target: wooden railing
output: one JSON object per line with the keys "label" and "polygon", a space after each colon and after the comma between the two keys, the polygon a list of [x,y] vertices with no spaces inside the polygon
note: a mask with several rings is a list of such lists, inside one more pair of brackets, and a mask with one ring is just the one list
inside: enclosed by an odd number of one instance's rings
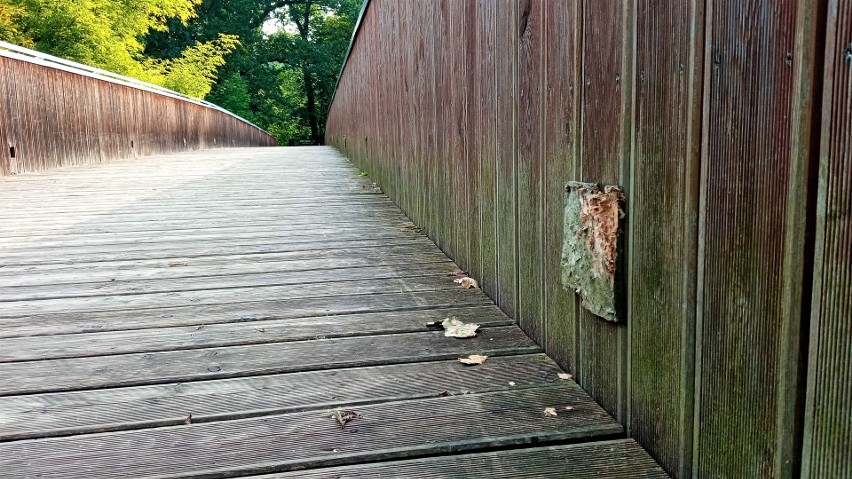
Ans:
{"label": "wooden railing", "polygon": [[0,42],[0,141],[4,145],[0,154],[0,176],[55,167],[101,162],[122,158],[195,149],[232,146],[267,146],[276,144],[274,139],[263,130],[241,118],[208,102],[197,100],[157,86],[5,43]]}
{"label": "wooden railing", "polygon": [[[371,0],[365,9],[329,114],[327,141],[349,155],[464,269],[557,360],[672,474],[678,477],[852,477],[852,373],[852,122],[852,0],[752,2],[702,1]],[[564,185],[571,180],[622,186],[626,196],[623,261],[626,319],[619,323],[606,322],[580,307],[573,291],[565,291],[560,282]]]}

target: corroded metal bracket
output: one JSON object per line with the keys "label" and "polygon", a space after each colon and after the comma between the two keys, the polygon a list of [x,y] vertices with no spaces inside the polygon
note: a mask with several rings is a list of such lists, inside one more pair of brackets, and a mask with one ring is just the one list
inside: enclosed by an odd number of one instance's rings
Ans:
{"label": "corroded metal bracket", "polygon": [[564,288],[574,290],[581,298],[581,305],[594,314],[610,321],[619,321],[622,296],[622,284],[620,280],[619,255],[621,248],[621,226],[624,215],[624,194],[618,186],[600,186],[596,184],[571,181],[566,186],[564,217],[564,235],[562,257],[562,280]]}

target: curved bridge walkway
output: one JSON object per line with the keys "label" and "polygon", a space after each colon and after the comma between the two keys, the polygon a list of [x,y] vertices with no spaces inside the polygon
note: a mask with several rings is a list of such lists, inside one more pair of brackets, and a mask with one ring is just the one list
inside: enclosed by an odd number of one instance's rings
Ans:
{"label": "curved bridge walkway", "polygon": [[[269,474],[273,477],[665,477],[660,468],[573,381],[559,379],[560,369],[479,290],[464,290],[453,282],[458,268],[355,168],[329,147],[218,150],[154,157],[0,179],[0,477],[224,477]],[[483,325],[476,338],[451,339],[425,324],[451,315]],[[474,353],[490,356],[482,366],[464,366],[457,359]],[[335,416],[349,411],[358,415],[342,427]],[[546,417],[544,409],[553,407],[558,416]]]}

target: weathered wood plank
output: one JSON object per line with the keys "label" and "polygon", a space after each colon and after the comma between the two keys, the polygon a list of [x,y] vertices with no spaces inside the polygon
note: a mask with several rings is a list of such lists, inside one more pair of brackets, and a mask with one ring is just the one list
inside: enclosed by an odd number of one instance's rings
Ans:
{"label": "weathered wood plank", "polygon": [[211,274],[212,269],[201,275],[167,278],[138,279],[127,281],[113,279],[98,281],[7,287],[0,289],[0,302],[22,302],[69,298],[117,296],[184,293],[239,288],[254,288],[278,286],[292,284],[304,284],[354,281],[371,279],[380,282],[395,278],[412,278],[434,276],[452,277],[457,269],[453,263],[446,261],[432,263],[418,263],[386,266],[374,265],[365,267],[276,272]]}
{"label": "weathered wood plank", "polygon": [[[177,472],[205,477],[227,474],[263,473],[383,459],[392,459],[477,449],[485,447],[536,444],[592,437],[606,438],[622,433],[622,428],[582,392],[566,383],[550,387],[463,395],[358,406],[357,411],[361,416],[342,429],[331,416],[334,410],[321,410],[220,422],[176,426],[147,430],[0,443],[0,470],[13,470],[22,475],[66,478],[119,475],[133,477],[173,475]],[[544,417],[543,410],[547,407],[563,408],[569,405],[574,408],[555,417]]]}
{"label": "weathered wood plank", "polygon": [[348,408],[362,403],[374,403],[457,394],[516,390],[524,388],[549,386],[557,382],[558,368],[543,353],[517,356],[493,357],[479,367],[464,367],[454,360],[350,368],[156,385],[30,395],[0,397],[1,420],[0,441],[100,432],[112,430],[138,429],[183,424],[190,413],[193,423],[220,421],[330,407]]}
{"label": "weathered wood plank", "polygon": [[[12,302],[4,304],[3,310],[0,314],[0,323],[3,318],[36,314],[55,313],[72,310],[79,312],[88,311],[125,311],[135,309],[167,307],[176,307],[194,303],[201,304],[233,304],[278,299],[290,299],[340,295],[430,291],[445,289],[458,289],[451,277],[443,274],[437,276],[402,278],[388,278],[380,280],[359,280],[335,282],[331,277],[324,282],[259,286],[237,286],[230,288],[191,291],[157,292],[146,294],[133,294],[87,297],[61,298]],[[483,295],[479,290],[464,290],[467,295]]]}
{"label": "weathered wood plank", "polygon": [[316,316],[273,320],[265,319],[232,323],[220,323],[79,334],[0,338],[0,362],[99,356],[144,352],[180,350],[329,338],[435,331],[425,323],[454,316],[465,322],[474,322],[484,327],[509,326],[515,323],[496,307],[484,307],[439,309],[326,316]]}
{"label": "weathered wood plank", "polygon": [[630,440],[621,439],[587,444],[576,444],[435,457],[350,466],[343,466],[304,471],[287,472],[253,477],[258,479],[287,478],[306,478],[345,477],[349,479],[368,478],[407,478],[486,477],[496,479],[558,479],[661,479],[669,477],[636,443]]}
{"label": "weathered wood plank", "polygon": [[44,314],[33,314],[0,319],[0,337],[43,336],[57,334],[68,334],[178,326],[183,326],[265,320],[376,312],[491,305],[491,300],[483,294],[472,295],[462,289],[349,295],[344,294],[285,300],[273,300],[237,303],[180,305],[172,307],[157,307],[138,310],[92,311],[66,311]]}
{"label": "weathered wood plank", "polygon": [[0,363],[0,395],[22,394],[162,383],[337,368],[446,359],[455,359],[462,355],[471,354],[499,355],[536,353],[541,350],[516,327],[483,328],[475,338],[461,339],[445,337],[443,331],[314,340],[187,350],[165,351],[152,353]]}

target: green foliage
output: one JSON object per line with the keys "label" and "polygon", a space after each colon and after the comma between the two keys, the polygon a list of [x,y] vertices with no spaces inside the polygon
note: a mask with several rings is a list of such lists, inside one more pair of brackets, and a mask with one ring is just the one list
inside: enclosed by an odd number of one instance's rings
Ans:
{"label": "green foliage", "polygon": [[20,19],[26,12],[23,8],[9,4],[2,0],[0,0],[0,40],[6,41],[12,43],[27,47],[32,47],[33,43],[31,39],[25,35],[20,31],[18,26]]}
{"label": "green foliage", "polygon": [[201,97],[207,94],[215,80],[216,69],[225,63],[224,57],[236,46],[237,40],[234,36],[221,36],[209,42],[192,44],[177,56],[167,60],[147,58],[143,55],[145,36],[153,31],[167,31],[170,20],[185,26],[196,14],[195,9],[201,0],[1,0],[0,11],[9,11],[14,18],[14,30],[0,26],[0,39],[30,46],[38,50],[75,61],[166,86],[189,95]]}
{"label": "green foliage", "polygon": [[[38,50],[154,83],[199,98],[203,97],[265,128],[277,138],[280,144],[323,141],[327,111],[362,0],[0,0],[0,40],[32,46]],[[274,33],[264,35],[263,26],[273,21],[281,27]]]}

